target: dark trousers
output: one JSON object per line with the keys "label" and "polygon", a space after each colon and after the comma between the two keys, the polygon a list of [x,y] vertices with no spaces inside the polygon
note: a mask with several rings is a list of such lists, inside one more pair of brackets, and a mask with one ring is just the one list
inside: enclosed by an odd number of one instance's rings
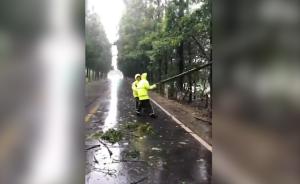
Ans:
{"label": "dark trousers", "polygon": [[138,97],[135,97],[136,107],[136,111],[138,111],[139,107],[139,102],[140,104],[139,99]]}
{"label": "dark trousers", "polygon": [[139,101],[139,105],[137,111],[140,112],[142,111],[140,110],[144,110],[145,113],[149,113],[149,115],[154,114],[154,112],[149,99],[145,100],[141,100]]}

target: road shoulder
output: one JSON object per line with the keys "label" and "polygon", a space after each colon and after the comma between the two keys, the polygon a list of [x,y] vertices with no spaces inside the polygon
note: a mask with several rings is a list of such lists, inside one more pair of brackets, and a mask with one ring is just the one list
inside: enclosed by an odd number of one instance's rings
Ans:
{"label": "road shoulder", "polygon": [[165,109],[186,126],[192,130],[193,130],[193,132],[206,141],[211,145],[212,143],[212,129],[211,120],[209,117],[205,117],[204,113],[197,109],[184,104],[179,103],[174,100],[166,99],[168,98],[163,97],[157,93],[153,92],[150,93],[151,99],[152,99],[159,103],[159,105],[163,107]]}

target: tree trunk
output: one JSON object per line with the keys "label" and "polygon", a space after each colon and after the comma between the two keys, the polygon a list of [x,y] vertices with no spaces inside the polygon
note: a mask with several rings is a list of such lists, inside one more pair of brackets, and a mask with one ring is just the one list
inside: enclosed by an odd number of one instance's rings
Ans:
{"label": "tree trunk", "polygon": [[[213,64],[212,64],[209,69],[210,75],[209,73],[209,78],[210,94],[210,109],[211,109],[210,113],[210,117],[212,117],[212,110],[213,96],[212,98],[213,94],[213,90],[212,77],[212,68]],[[212,19],[210,19],[210,39],[211,45],[213,44],[212,31]],[[210,60],[211,62],[213,58],[212,55],[212,49],[211,47],[210,54]],[[212,12],[212,5],[210,1],[209,2],[210,12]]]}
{"label": "tree trunk", "polygon": [[[188,76],[189,90],[188,88],[189,94],[188,103],[191,103],[192,101],[192,74],[189,74]],[[190,43],[188,45],[188,51],[189,65],[191,68],[192,62],[192,57]]]}
{"label": "tree trunk", "polygon": [[168,71],[168,58],[166,54],[165,59],[165,63],[164,61],[165,66],[164,71],[165,77],[167,77]]}
{"label": "tree trunk", "polygon": [[88,82],[90,82],[90,69],[88,67],[87,70]]}
{"label": "tree trunk", "polygon": [[159,65],[158,72],[158,81],[161,81],[161,77],[162,71],[161,73],[162,63],[162,59],[159,59],[158,61]]}
{"label": "tree trunk", "polygon": [[[184,41],[181,41],[179,46],[177,48],[178,61],[178,65],[179,73],[182,73],[184,70]],[[179,0],[179,4],[178,17],[180,19],[184,16],[184,12],[186,8],[185,1],[183,0]],[[178,82],[180,92],[183,88],[183,77],[179,77]],[[179,31],[181,31],[181,27],[179,27]]]}
{"label": "tree trunk", "polygon": [[197,82],[193,81],[194,91],[193,95],[195,96],[193,98],[195,101],[196,97],[196,83]]}
{"label": "tree trunk", "polygon": [[[158,81],[161,81],[162,69],[162,61],[161,57],[158,61],[159,65],[158,70]],[[162,93],[163,91],[163,89],[161,85],[159,87],[159,92]]]}
{"label": "tree trunk", "polygon": [[[177,49],[178,59],[178,67],[179,73],[182,73],[184,70],[184,55],[183,51],[184,47],[183,48],[183,43],[182,41]],[[183,77],[179,77],[178,81],[178,85],[181,92],[183,88]]]}

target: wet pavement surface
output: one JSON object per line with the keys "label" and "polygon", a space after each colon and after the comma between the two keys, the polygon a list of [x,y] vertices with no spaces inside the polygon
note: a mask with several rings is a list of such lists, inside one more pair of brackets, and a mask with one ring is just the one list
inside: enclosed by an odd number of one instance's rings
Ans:
{"label": "wet pavement surface", "polygon": [[[88,122],[85,123],[86,129],[86,148],[92,149],[86,150],[86,184],[128,184],[132,183],[149,184],[202,184],[211,183],[211,152],[209,151],[159,109],[153,103],[152,105],[158,117],[154,119],[144,116],[140,117],[135,115],[135,103],[132,94],[130,82],[124,79],[120,80],[115,79],[111,81],[101,82],[101,85],[95,85],[93,94],[95,97],[89,96],[89,99],[95,99],[94,103],[88,102],[85,109],[92,109],[94,105],[97,109],[95,113]],[[100,144],[98,139],[90,138],[97,132],[101,131],[105,132],[111,128],[118,130],[129,124],[134,124],[138,126],[149,125],[153,131],[150,135],[141,133],[137,134],[131,133],[127,129],[128,135],[123,136],[122,140],[114,144],[103,141]],[[99,145],[94,148],[91,147],[95,145]],[[122,134],[127,134],[126,131]]]}

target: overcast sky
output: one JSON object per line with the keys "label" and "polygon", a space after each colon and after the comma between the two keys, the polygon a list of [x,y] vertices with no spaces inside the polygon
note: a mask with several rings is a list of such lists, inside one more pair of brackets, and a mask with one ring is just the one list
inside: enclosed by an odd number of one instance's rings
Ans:
{"label": "overcast sky", "polygon": [[[123,0],[87,0],[87,4],[86,5],[88,10],[92,11],[93,10],[99,15],[109,41],[113,44],[118,38],[118,28],[119,22],[125,9],[125,4],[124,6]],[[112,57],[112,66],[116,66],[117,59],[116,57],[117,53],[117,49],[114,45],[112,48],[113,59]]]}
{"label": "overcast sky", "polygon": [[117,40],[118,25],[121,17],[124,11],[125,6],[123,2],[123,0],[87,0],[87,6],[88,10],[92,10],[94,7],[94,11],[100,16],[101,20],[102,23],[104,27],[108,38],[111,43],[112,43]]}

